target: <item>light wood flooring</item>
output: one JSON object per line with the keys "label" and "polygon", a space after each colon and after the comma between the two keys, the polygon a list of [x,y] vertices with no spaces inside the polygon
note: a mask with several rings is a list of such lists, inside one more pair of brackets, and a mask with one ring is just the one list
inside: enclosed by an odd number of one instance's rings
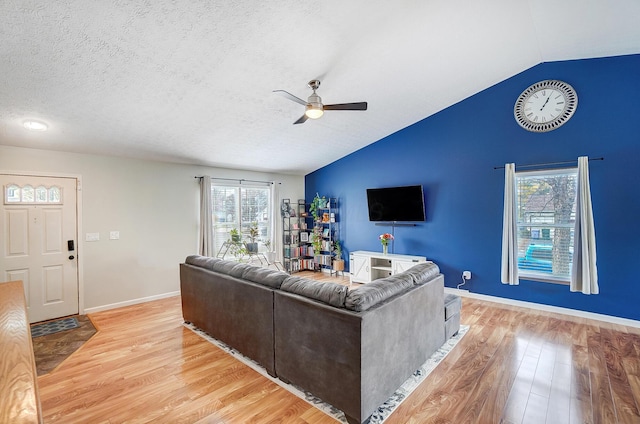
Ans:
{"label": "light wood flooring", "polygon": [[[584,423],[591,424],[640,423],[640,329],[463,298],[462,322],[471,326],[467,335],[411,396],[388,419],[388,424],[409,423]],[[182,325],[179,296],[143,304],[91,314],[98,333],[54,371],[38,379],[45,423],[331,423],[335,421],[205,341]],[[306,276],[347,283],[348,279],[310,273]]]}

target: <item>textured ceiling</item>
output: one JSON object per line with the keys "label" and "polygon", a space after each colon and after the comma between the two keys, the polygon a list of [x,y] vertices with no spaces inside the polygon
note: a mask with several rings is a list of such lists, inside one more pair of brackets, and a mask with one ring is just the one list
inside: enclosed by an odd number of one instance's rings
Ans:
{"label": "textured ceiling", "polygon": [[[417,1],[326,0],[319,2],[284,1],[138,0],[1,0],[0,9],[0,144],[26,147],[121,156],[222,167],[299,174],[310,172],[437,112],[540,62],[640,53],[640,1],[559,0]],[[311,92],[306,82],[317,78],[323,82],[318,92],[325,104],[368,101],[369,111],[329,111],[320,119],[293,126],[305,107],[271,92],[282,88],[305,100]],[[21,124],[26,118],[47,122],[50,131],[39,133],[26,131]]]}

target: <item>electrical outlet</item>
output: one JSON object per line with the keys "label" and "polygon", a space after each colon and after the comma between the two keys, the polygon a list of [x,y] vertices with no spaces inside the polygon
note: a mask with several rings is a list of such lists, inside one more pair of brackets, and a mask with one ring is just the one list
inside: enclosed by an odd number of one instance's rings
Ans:
{"label": "electrical outlet", "polygon": [[462,275],[463,279],[467,280],[471,279],[471,272],[469,271],[464,271]]}

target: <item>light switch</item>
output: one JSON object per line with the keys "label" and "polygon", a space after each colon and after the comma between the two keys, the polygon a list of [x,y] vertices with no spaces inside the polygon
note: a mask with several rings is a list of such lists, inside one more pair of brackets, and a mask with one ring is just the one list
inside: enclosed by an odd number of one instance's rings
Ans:
{"label": "light switch", "polygon": [[110,240],[118,240],[119,238],[119,231],[111,231],[110,234]]}
{"label": "light switch", "polygon": [[98,233],[86,233],[85,237],[85,241],[90,242],[99,241],[100,239],[100,234]]}

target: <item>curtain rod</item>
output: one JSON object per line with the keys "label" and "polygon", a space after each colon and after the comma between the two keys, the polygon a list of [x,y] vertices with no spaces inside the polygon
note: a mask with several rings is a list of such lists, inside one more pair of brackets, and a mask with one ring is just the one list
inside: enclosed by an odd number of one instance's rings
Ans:
{"label": "curtain rod", "polygon": [[[560,165],[575,164],[577,163],[577,159],[572,161],[556,162],[546,163],[532,164],[516,166],[517,169],[536,167],[545,166],[553,166]],[[600,157],[598,158],[589,158],[589,161],[604,160],[604,157]],[[504,166],[498,166],[493,168],[494,170],[503,169],[506,167]]]}
{"label": "curtain rod", "polygon": [[[272,184],[276,183],[273,181],[269,181],[251,180],[246,179],[230,178],[215,177],[211,177],[211,179],[220,180],[233,181],[237,181],[241,184],[243,182],[251,182],[262,183]],[[193,178],[197,179],[201,179],[205,176],[196,176]]]}

